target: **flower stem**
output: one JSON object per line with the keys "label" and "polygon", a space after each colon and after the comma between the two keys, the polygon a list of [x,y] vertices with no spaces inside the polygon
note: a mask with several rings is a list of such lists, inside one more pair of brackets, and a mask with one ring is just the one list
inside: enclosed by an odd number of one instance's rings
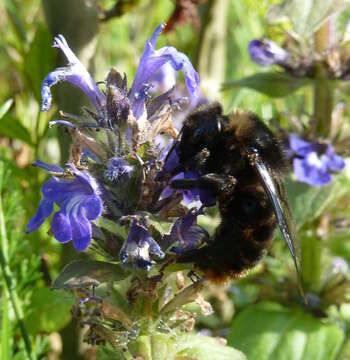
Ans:
{"label": "flower stem", "polygon": [[[329,137],[332,117],[334,88],[328,78],[326,69],[322,60],[316,64],[316,75],[314,81],[314,105],[313,116],[314,120],[313,133],[313,137]],[[306,237],[302,240],[302,277],[307,289],[315,291],[319,290],[322,271],[321,257],[323,251],[318,239],[310,239]],[[314,34],[314,46],[316,55],[322,59],[324,56],[324,52],[328,50],[334,41],[333,28],[335,18],[331,18],[324,23]]]}
{"label": "flower stem", "polygon": [[320,239],[313,237],[303,236],[301,239],[301,263],[303,283],[306,289],[311,291],[318,292],[321,286],[322,264],[322,245]]}
{"label": "flower stem", "polygon": [[[333,108],[333,96],[334,90],[333,86],[329,80],[324,65],[320,60],[316,67],[316,74],[314,88],[314,119],[315,123],[314,130],[314,135],[319,136],[327,137],[330,132],[331,121]],[[332,45],[333,37],[333,27],[334,17],[324,23],[314,34],[314,40],[315,52],[320,55],[328,49]]]}
{"label": "flower stem", "polygon": [[227,29],[226,29],[229,0],[209,0],[205,6],[204,4],[205,12],[202,22],[197,59],[197,65],[201,81],[201,85],[207,97],[212,100],[217,100],[220,96],[220,88],[225,78],[226,38]]}
{"label": "flower stem", "polygon": [[[12,282],[13,275],[12,274],[7,261],[8,245],[6,227],[3,210],[1,192],[0,193],[0,237],[1,241],[0,246],[0,265],[3,275],[7,291],[2,295],[7,297],[7,293],[15,314],[21,333],[23,338],[28,359],[33,359],[31,345],[30,341],[29,336],[26,330],[23,319],[23,313],[20,301],[18,297],[15,289]],[[0,162],[0,174],[2,175],[4,172],[4,164]],[[0,180],[0,192],[2,188],[1,179]]]}

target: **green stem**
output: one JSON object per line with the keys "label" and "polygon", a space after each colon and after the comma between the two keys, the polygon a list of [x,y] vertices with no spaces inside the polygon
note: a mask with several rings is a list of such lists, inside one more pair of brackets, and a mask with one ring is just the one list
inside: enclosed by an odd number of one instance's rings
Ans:
{"label": "green stem", "polygon": [[313,237],[309,237],[305,236],[301,238],[301,263],[302,275],[303,283],[306,289],[312,291],[317,292],[321,289],[322,259],[322,254],[323,248],[320,239]]}
{"label": "green stem", "polygon": [[[316,68],[316,73],[314,89],[314,119],[315,123],[314,130],[314,135],[324,137],[328,137],[330,132],[331,123],[333,107],[333,102],[334,88],[328,78],[326,70],[323,63],[319,62]],[[332,30],[334,18],[326,22],[317,30],[314,36],[314,41],[315,51],[317,54],[321,54],[331,46],[332,42]]]}
{"label": "green stem", "polygon": [[226,48],[227,18],[229,2],[228,0],[209,0],[207,4],[204,7],[204,14],[201,20],[202,22],[199,43],[199,47],[196,61],[201,81],[201,87],[208,98],[212,100],[217,100],[220,96],[220,88],[225,78]]}
{"label": "green stem", "polygon": [[[334,90],[332,83],[328,79],[327,71],[324,65],[323,61],[319,61],[317,65],[314,87],[314,110],[313,115],[314,121],[313,132],[313,136],[318,137],[329,137],[332,118]],[[317,292],[320,288],[322,269],[322,260],[323,249],[319,239],[315,237],[311,238],[306,237],[302,239],[302,257],[301,261],[302,269],[301,269],[303,281],[307,289],[310,289]],[[324,53],[332,45],[333,37],[333,23],[335,19],[333,18],[324,23],[314,34],[314,41],[315,53],[322,59]]]}
{"label": "green stem", "polygon": [[8,294],[8,293],[5,281],[4,283],[3,281],[2,303],[3,309],[1,332],[1,353],[4,359],[9,359],[10,357],[10,348],[9,341],[11,336],[10,335],[9,311]]}
{"label": "green stem", "polygon": [[[33,359],[31,345],[30,341],[29,336],[26,330],[23,319],[23,312],[21,306],[21,304],[14,287],[12,281],[13,276],[9,267],[7,259],[8,248],[8,244],[5,221],[3,213],[2,201],[1,192],[0,194],[0,236],[1,240],[0,253],[0,265],[9,297],[12,306],[24,341],[27,355],[28,359]],[[6,296],[6,292],[4,292],[4,296]]]}

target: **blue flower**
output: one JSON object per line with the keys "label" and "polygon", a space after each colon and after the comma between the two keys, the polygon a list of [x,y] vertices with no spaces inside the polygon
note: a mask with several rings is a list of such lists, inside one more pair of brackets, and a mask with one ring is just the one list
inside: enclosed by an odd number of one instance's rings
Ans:
{"label": "blue flower", "polygon": [[69,65],[66,67],[56,68],[53,72],[49,73],[42,83],[41,91],[42,101],[41,110],[46,111],[50,109],[52,100],[51,87],[61,81],[67,81],[80,88],[88,97],[93,104],[97,109],[105,102],[105,98],[83,64],[82,64],[69,47],[63,35],[59,35],[54,38],[54,42],[53,46],[60,49],[64,54],[68,61]]}
{"label": "blue flower", "polygon": [[272,41],[268,40],[263,40],[265,41],[254,39],[249,43],[248,50],[252,61],[261,66],[270,66],[274,64],[278,64],[281,65],[286,64],[289,54],[288,52],[280,47]]}
{"label": "blue flower", "polygon": [[123,264],[129,263],[134,264],[139,268],[149,271],[154,262],[149,255],[154,255],[162,259],[165,255],[157,243],[152,237],[147,229],[145,219],[138,217],[134,217],[131,223],[129,231],[128,237],[124,243],[122,248],[120,252],[120,258]]}
{"label": "blue flower", "polygon": [[[189,205],[194,202],[199,201],[206,207],[210,207],[216,205],[216,198],[209,190],[199,187],[195,187],[190,189],[177,189],[176,191],[181,192],[183,197],[183,200],[186,205]],[[182,172],[178,174],[171,178],[170,182],[177,180],[198,180],[200,176],[198,172],[193,172],[187,171],[189,172]],[[166,198],[171,196],[175,193],[175,190],[169,186],[162,191],[161,198]]]}
{"label": "blue flower", "polygon": [[[192,171],[186,171],[180,161],[178,153],[178,146],[176,145],[170,148],[167,153],[162,170],[157,174],[156,179],[159,180],[165,180],[169,177],[171,177],[170,182],[175,180],[189,179],[196,180],[202,175],[198,172]],[[176,191],[181,191],[183,195],[184,202],[188,205],[196,201],[200,200],[204,206],[208,207],[216,205],[216,198],[207,189],[203,189],[199,187],[189,189],[179,189]],[[163,191],[161,195],[162,198],[166,198],[173,195],[175,190],[168,186]]]}
{"label": "blue flower", "polygon": [[185,80],[188,92],[191,99],[195,99],[199,97],[199,79],[198,74],[194,69],[188,57],[173,47],[164,47],[158,50],[155,50],[156,41],[164,27],[164,23],[157,27],[152,36],[146,43],[144,51],[141,57],[134,81],[130,90],[129,96],[132,106],[133,113],[136,119],[140,118],[144,111],[144,104],[147,97],[147,91],[150,86],[149,82],[152,82],[152,77],[164,64],[169,63],[175,71],[183,71],[185,76]]}
{"label": "blue flower", "polygon": [[171,63],[165,63],[159,70],[155,72],[153,76],[151,77],[150,82],[152,87],[150,89],[152,93],[158,92],[161,93],[165,93],[171,89],[176,85],[176,72],[174,68],[169,64]]}
{"label": "blue flower", "polygon": [[180,159],[178,153],[179,149],[179,145],[180,144],[176,143],[175,144],[171,144],[168,148],[164,149],[161,155],[162,156],[161,160],[163,160],[164,164],[162,169],[157,175],[156,179],[159,180],[164,180],[168,175],[172,175],[184,170],[184,166],[180,163]]}
{"label": "blue flower", "polygon": [[130,165],[121,157],[112,157],[112,158],[108,160],[105,172],[105,176],[108,180],[113,181],[115,181],[123,177],[130,177],[132,174],[134,170],[134,166]]}
{"label": "blue flower", "polygon": [[290,154],[293,158],[293,169],[297,180],[301,181],[313,186],[322,186],[328,184],[332,179],[331,172],[337,172],[343,169],[345,165],[344,161],[340,156],[336,154],[333,147],[330,143],[320,142],[320,141],[313,143],[308,142],[300,138],[294,134],[289,135],[289,143],[291,154]]}
{"label": "blue flower", "polygon": [[175,243],[178,244],[170,249],[172,251],[179,254],[193,250],[198,248],[209,240],[209,235],[207,231],[203,228],[197,225],[197,217],[203,213],[203,207],[196,209],[191,209],[186,215],[181,217],[177,220],[173,226],[169,235],[167,235],[163,238],[162,245],[167,248]]}
{"label": "blue flower", "polygon": [[57,204],[60,208],[53,216],[51,224],[51,228],[54,236],[59,242],[66,243],[72,240],[75,248],[79,251],[85,250],[90,243],[92,236],[91,221],[96,219],[101,215],[103,206],[99,187],[96,181],[88,174],[77,169],[71,164],[67,166],[74,176],[73,178],[69,178],[63,177],[64,173],[62,169],[54,165],[50,165],[40,162],[36,162],[35,165],[50,171],[60,172],[62,177],[52,176],[42,187],[42,192],[43,196],[36,214],[28,223],[26,233],[32,232],[39,228],[43,223],[52,213],[54,204]]}

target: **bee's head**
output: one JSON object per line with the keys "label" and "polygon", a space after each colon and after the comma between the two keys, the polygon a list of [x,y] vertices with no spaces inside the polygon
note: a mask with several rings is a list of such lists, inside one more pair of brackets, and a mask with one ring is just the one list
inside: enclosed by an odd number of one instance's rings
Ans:
{"label": "bee's head", "polygon": [[222,113],[222,108],[220,104],[214,103],[215,104],[200,107],[195,110],[189,115],[185,121],[181,131],[180,148],[180,156],[183,162],[191,158],[205,148],[210,149],[217,140],[222,128],[225,118]]}
{"label": "bee's head", "polygon": [[280,142],[267,126],[262,122],[256,114],[244,111],[234,111],[231,116],[230,120],[235,129],[235,135],[237,140],[242,144],[244,148],[251,149],[258,152],[264,162],[273,168],[282,170],[285,166],[285,157]]}

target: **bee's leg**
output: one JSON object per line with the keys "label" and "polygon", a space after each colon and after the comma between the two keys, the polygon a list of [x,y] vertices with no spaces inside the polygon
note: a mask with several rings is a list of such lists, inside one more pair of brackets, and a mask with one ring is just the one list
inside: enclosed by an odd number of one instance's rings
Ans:
{"label": "bee's leg", "polygon": [[187,273],[187,277],[194,283],[195,283],[199,282],[202,278],[196,273],[192,270],[191,270]]}
{"label": "bee's leg", "polygon": [[227,175],[223,175],[214,173],[210,173],[202,176],[197,179],[176,179],[171,182],[171,187],[178,189],[188,189],[197,188],[206,189],[210,191],[214,196],[223,194],[228,195],[232,194],[237,181],[233,176]]}

